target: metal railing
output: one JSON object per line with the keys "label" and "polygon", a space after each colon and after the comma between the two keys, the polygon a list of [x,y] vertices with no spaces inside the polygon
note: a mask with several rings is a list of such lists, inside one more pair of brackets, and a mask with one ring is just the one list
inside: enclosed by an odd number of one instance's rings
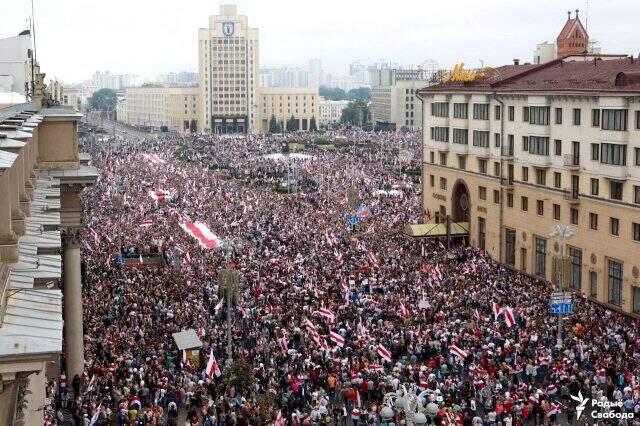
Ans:
{"label": "metal railing", "polygon": [[570,154],[565,154],[563,157],[563,165],[567,167],[579,167],[580,165],[580,159],[578,155]]}
{"label": "metal railing", "polygon": [[563,188],[564,194],[563,194],[565,199],[571,201],[577,201],[579,198],[579,190],[576,188]]}

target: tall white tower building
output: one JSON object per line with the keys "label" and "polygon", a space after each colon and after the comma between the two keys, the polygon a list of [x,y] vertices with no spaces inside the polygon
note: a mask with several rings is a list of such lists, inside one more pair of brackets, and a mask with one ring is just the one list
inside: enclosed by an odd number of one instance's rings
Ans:
{"label": "tall white tower building", "polygon": [[220,14],[209,16],[209,28],[199,29],[199,82],[201,109],[200,130],[213,133],[238,133],[255,132],[259,123],[258,95],[259,79],[259,36],[258,29],[249,27],[247,15],[237,15],[237,5],[223,4],[220,8]]}

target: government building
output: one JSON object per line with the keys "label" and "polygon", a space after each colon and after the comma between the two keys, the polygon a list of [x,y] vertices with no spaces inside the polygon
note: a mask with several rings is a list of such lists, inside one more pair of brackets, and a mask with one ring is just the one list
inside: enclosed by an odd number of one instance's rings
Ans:
{"label": "government building", "polygon": [[199,92],[198,87],[145,87],[125,88],[125,98],[118,101],[117,114],[118,121],[131,125],[170,130],[182,133],[194,131],[198,129],[199,110],[201,106],[199,99]]}
{"label": "government building", "polygon": [[[612,308],[640,316],[640,59],[632,57],[622,59],[576,54],[537,65],[517,64],[500,67],[470,81],[456,82],[454,78],[418,92],[423,101],[424,130],[423,159],[423,201],[426,220],[468,223],[470,243],[487,251],[491,256],[512,268],[552,281],[553,257],[562,253],[570,257],[570,283],[577,291]],[[558,223],[575,227],[576,235],[564,243],[548,235]]]}
{"label": "government building", "polygon": [[220,14],[211,16],[209,20],[209,27],[199,30],[198,48],[199,52],[199,97],[201,106],[200,111],[199,129],[204,132],[217,133],[256,133],[260,126],[258,89],[260,80],[259,67],[259,34],[257,29],[249,27],[247,15],[237,15],[237,6],[223,3],[220,7]]}

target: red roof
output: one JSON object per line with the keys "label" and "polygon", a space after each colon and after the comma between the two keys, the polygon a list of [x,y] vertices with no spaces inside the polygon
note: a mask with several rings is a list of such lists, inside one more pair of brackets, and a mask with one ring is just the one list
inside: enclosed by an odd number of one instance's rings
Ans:
{"label": "red roof", "polygon": [[[452,92],[485,92],[489,91],[504,92],[541,91],[576,92],[640,92],[640,82],[636,76],[640,69],[640,58],[626,58],[622,59],[575,61],[566,61],[562,59],[558,59],[539,65],[510,65],[497,68],[494,74],[484,79],[468,83],[443,83],[422,89],[419,93]],[[616,85],[616,79],[621,72],[630,77],[617,79],[620,84]]]}
{"label": "red roof", "polygon": [[573,28],[577,25],[583,34],[587,37],[587,33],[578,16],[575,18],[567,20],[563,28],[557,38],[557,40],[566,39],[571,35]]}

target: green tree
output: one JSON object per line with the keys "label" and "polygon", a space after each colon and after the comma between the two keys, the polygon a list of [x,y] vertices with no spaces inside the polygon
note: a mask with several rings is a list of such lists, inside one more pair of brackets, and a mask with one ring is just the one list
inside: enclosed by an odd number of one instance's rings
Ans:
{"label": "green tree", "polygon": [[299,130],[298,127],[298,120],[292,115],[288,121],[287,120],[286,127],[287,131],[295,131]]}
{"label": "green tree", "polygon": [[222,384],[227,388],[234,387],[237,393],[240,394],[244,393],[254,382],[254,377],[251,365],[243,358],[234,359],[230,366],[226,367],[224,370],[224,376]]}
{"label": "green tree", "polygon": [[317,126],[315,116],[312,116],[311,120],[310,118],[309,130],[313,132],[317,131]]}
{"label": "green tree", "polygon": [[369,101],[371,97],[371,92],[369,88],[365,87],[359,87],[361,88],[352,89],[347,93],[346,98],[351,101],[361,99],[367,101]]}
{"label": "green tree", "polygon": [[364,126],[369,122],[371,118],[371,114],[368,103],[364,99],[359,99],[348,103],[348,107],[343,110],[341,118],[341,123],[346,124],[357,126]]}
{"label": "green tree", "polygon": [[325,86],[321,86],[319,89],[319,95],[324,98],[330,100],[342,100],[346,99],[346,94],[344,90],[339,88],[332,88]]}
{"label": "green tree", "polygon": [[88,100],[90,108],[94,110],[101,111],[114,111],[116,108],[117,100],[117,96],[115,91],[111,89],[105,88],[106,89],[101,89],[93,93],[93,94]]}
{"label": "green tree", "polygon": [[279,133],[281,132],[281,128],[279,124],[276,119],[275,115],[272,114],[272,115],[269,122],[269,132],[272,133]]}

